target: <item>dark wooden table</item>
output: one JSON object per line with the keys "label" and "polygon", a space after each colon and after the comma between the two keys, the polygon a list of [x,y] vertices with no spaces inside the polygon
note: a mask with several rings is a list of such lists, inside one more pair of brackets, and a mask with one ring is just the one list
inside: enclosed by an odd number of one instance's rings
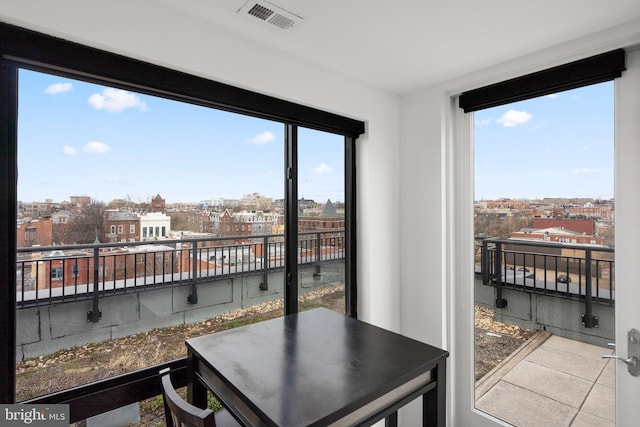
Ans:
{"label": "dark wooden table", "polygon": [[397,425],[397,410],[419,396],[423,396],[423,426],[445,426],[446,400],[446,351],[326,309],[319,308],[308,311],[187,340],[189,371],[188,399],[197,406],[205,407],[207,389],[211,390],[236,418],[247,426],[278,426],[285,427],[370,425],[384,418],[389,426]]}

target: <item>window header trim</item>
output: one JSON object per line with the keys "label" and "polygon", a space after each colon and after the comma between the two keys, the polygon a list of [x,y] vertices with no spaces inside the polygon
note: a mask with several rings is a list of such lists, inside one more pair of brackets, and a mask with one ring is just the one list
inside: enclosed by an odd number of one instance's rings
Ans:
{"label": "window header trim", "polygon": [[545,95],[612,80],[621,76],[622,72],[626,70],[625,59],[625,52],[622,48],[612,51],[551,68],[473,90],[462,93],[459,98],[459,106],[466,113]]}
{"label": "window header trim", "polygon": [[95,83],[106,84],[147,94],[253,116],[348,136],[357,137],[365,132],[364,122],[350,118],[204,78],[61,39],[0,22],[0,53],[2,59],[30,69],[63,75]]}

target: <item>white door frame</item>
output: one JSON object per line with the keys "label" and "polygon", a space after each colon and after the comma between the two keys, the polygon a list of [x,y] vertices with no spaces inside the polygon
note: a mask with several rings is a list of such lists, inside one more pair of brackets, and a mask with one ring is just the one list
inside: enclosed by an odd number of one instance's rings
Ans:
{"label": "white door frame", "polygon": [[[507,424],[476,409],[474,397],[473,290],[474,279],[473,264],[473,150],[471,142],[473,137],[472,115],[463,113],[457,105],[457,91],[451,91],[443,107],[445,136],[443,142],[445,153],[445,200],[444,215],[446,263],[445,272],[450,307],[447,332],[451,356],[450,399],[449,425],[455,427],[488,427]],[[632,326],[640,330],[640,271],[636,267],[640,253],[640,159],[640,50],[627,49],[627,69],[616,83],[615,149],[616,223],[618,231],[616,239],[616,338],[618,355],[627,356],[626,340],[627,332]],[[638,418],[635,408],[640,394],[640,377],[630,377],[623,362],[618,362],[616,377],[616,406],[617,426],[636,425]],[[640,42],[640,36],[636,33],[632,37],[610,43],[606,48],[613,49]],[[489,82],[497,80],[490,78],[502,73],[489,76]],[[476,83],[474,87],[481,87],[483,83]],[[530,72],[521,70],[520,75]]]}
{"label": "white door frame", "polygon": [[[615,148],[615,187],[616,207],[615,211],[616,229],[615,277],[616,289],[616,353],[620,356],[627,357],[627,333],[632,327],[640,331],[640,280],[637,266],[640,255],[640,48],[627,50],[627,68],[622,77],[616,81],[615,92],[616,105],[615,118],[616,143]],[[637,425],[638,421],[637,407],[640,397],[640,376],[634,377],[629,374],[627,367],[623,362],[616,362],[616,419],[619,426]]]}
{"label": "white door frame", "polygon": [[451,135],[446,157],[448,176],[446,192],[446,210],[450,213],[445,232],[449,243],[446,270],[448,279],[450,300],[454,303],[449,322],[449,336],[450,340],[452,396],[450,426],[461,426],[487,427],[499,425],[506,425],[499,420],[475,409],[474,341],[474,293],[474,246],[473,215],[474,193],[473,177],[474,163],[472,114],[465,114],[457,105],[457,97],[452,97],[448,108],[450,117],[455,125],[450,128]]}

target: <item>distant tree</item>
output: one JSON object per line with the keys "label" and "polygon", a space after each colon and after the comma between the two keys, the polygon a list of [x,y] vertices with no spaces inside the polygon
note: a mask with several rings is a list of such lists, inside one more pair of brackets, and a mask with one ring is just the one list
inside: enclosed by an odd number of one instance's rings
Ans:
{"label": "distant tree", "polygon": [[184,212],[170,212],[166,214],[171,218],[171,230],[180,231],[185,231],[189,230],[189,217],[188,213]]}
{"label": "distant tree", "polygon": [[136,204],[135,209],[138,212],[143,213],[147,213],[152,211],[151,208],[151,203],[141,202]]}
{"label": "distant tree", "polygon": [[477,215],[474,222],[475,234],[477,236],[490,237],[497,237],[503,239],[509,238],[512,232],[520,230],[522,228],[531,227],[533,222],[533,218],[525,216],[516,216],[500,217],[494,214],[488,214],[486,215]]}
{"label": "distant tree", "polygon": [[598,234],[602,239],[603,246],[604,245],[613,248],[615,247],[615,226],[609,226],[611,227],[603,228],[599,228]]}
{"label": "distant tree", "polygon": [[124,199],[113,199],[107,204],[107,208],[111,209],[128,210],[139,212],[150,212],[151,208],[150,197],[146,200],[139,198],[137,202],[132,200],[132,199],[129,195]]}
{"label": "distant tree", "polygon": [[54,241],[58,244],[78,244],[93,243],[98,238],[101,242],[105,241],[103,229],[104,213],[106,205],[102,202],[98,201],[92,199],[91,203],[74,215],[67,224],[58,224],[54,233]]}
{"label": "distant tree", "polygon": [[132,201],[130,197],[129,196],[125,199],[114,199],[110,201],[107,205],[108,210],[109,209],[119,209],[117,210],[126,209],[134,209],[136,204]]}

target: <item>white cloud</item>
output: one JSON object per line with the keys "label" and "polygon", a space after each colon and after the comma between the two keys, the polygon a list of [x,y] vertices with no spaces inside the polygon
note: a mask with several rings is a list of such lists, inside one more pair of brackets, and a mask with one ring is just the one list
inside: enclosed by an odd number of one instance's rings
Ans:
{"label": "white cloud", "polygon": [[522,124],[526,123],[533,118],[533,115],[524,111],[518,111],[512,109],[503,114],[498,120],[497,118],[497,123],[501,124],[506,127],[515,127]]}
{"label": "white cloud", "polygon": [[332,168],[330,166],[323,162],[318,166],[314,168],[313,167],[313,172],[317,175],[327,174],[332,172]]}
{"label": "white cloud", "polygon": [[265,144],[267,144],[275,140],[275,136],[272,132],[268,131],[266,131],[256,135],[252,138],[249,141],[254,144],[260,145]]}
{"label": "white cloud", "polygon": [[557,98],[558,96],[558,94],[548,94],[550,95],[546,95],[546,97],[553,99]]}
{"label": "white cloud", "polygon": [[491,123],[491,119],[489,118],[482,120],[476,120],[475,123],[478,126],[485,126],[490,124]]}
{"label": "white cloud", "polygon": [[148,109],[146,105],[137,95],[124,90],[109,88],[105,88],[101,94],[93,94],[88,99],[89,104],[98,110],[104,110],[108,112],[120,112],[129,108],[137,108],[141,111],[145,111]]}
{"label": "white cloud", "polygon": [[111,147],[106,144],[103,143],[98,141],[92,141],[87,144],[83,147],[83,151],[88,152],[86,153],[103,154],[105,153],[111,149]]}
{"label": "white cloud", "polygon": [[592,174],[599,173],[600,171],[599,169],[593,168],[578,168],[580,169],[575,169],[571,172],[575,175]]}
{"label": "white cloud", "polygon": [[65,155],[73,156],[77,154],[77,150],[71,146],[65,145],[62,150]]}
{"label": "white cloud", "polygon": [[69,92],[72,88],[72,83],[56,83],[47,87],[44,91],[44,93],[52,95],[56,95],[60,93],[64,93]]}

